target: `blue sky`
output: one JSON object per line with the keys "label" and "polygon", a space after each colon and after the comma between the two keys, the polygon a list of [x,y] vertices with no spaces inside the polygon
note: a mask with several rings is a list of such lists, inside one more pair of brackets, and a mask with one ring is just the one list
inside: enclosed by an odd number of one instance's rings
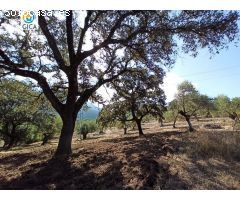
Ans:
{"label": "blue sky", "polygon": [[201,93],[214,97],[220,94],[224,94],[232,98],[233,97],[240,96],[240,92],[239,88],[240,84],[240,47],[237,47],[231,44],[228,49],[221,50],[219,54],[215,55],[211,58],[212,55],[205,49],[199,51],[199,55],[195,58],[185,54],[181,54],[178,58],[174,66],[167,75],[165,90],[168,100],[172,100],[173,95],[176,91],[176,85],[185,80],[192,82]]}

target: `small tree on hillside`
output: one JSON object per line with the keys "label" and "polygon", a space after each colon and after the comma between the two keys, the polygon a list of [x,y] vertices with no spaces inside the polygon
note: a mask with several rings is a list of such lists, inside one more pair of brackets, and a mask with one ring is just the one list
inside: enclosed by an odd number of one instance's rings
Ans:
{"label": "small tree on hillside", "polygon": [[78,121],[77,125],[76,130],[78,134],[82,135],[82,139],[84,140],[87,139],[87,135],[88,133],[92,133],[96,131],[97,129],[97,125],[95,120],[81,120],[83,121]]}
{"label": "small tree on hillside", "polygon": [[239,123],[240,105],[240,98],[238,97],[233,98],[231,99],[225,95],[218,95],[214,100],[214,104],[216,108],[216,112],[218,117],[228,117],[233,120],[233,129],[235,129],[237,124]]}

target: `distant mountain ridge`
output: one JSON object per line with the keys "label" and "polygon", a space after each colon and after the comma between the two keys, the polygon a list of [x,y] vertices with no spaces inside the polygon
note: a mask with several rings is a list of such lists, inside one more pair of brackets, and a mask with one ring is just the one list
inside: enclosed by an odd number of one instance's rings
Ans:
{"label": "distant mountain ridge", "polygon": [[89,102],[88,104],[87,102],[88,109],[85,111],[80,111],[78,114],[78,119],[95,119],[97,118],[99,113],[101,109],[97,107],[93,104]]}

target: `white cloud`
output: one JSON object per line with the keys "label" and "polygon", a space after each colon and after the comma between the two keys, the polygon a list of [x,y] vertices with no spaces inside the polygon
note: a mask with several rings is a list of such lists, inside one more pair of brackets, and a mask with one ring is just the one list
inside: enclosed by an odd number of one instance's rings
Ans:
{"label": "white cloud", "polygon": [[165,77],[164,80],[163,89],[165,93],[167,98],[167,102],[169,102],[174,99],[174,95],[176,94],[177,90],[177,88],[178,84],[179,84],[184,81],[184,78],[183,78],[175,73],[173,72],[168,72]]}

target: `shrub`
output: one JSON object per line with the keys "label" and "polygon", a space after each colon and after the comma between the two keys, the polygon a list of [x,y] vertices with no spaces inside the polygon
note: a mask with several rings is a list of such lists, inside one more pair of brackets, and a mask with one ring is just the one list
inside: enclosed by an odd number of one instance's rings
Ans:
{"label": "shrub", "polygon": [[95,132],[97,129],[96,121],[94,120],[85,120],[81,121],[78,121],[77,124],[76,128],[77,133],[83,135],[83,139],[86,139],[87,134],[90,133]]}

